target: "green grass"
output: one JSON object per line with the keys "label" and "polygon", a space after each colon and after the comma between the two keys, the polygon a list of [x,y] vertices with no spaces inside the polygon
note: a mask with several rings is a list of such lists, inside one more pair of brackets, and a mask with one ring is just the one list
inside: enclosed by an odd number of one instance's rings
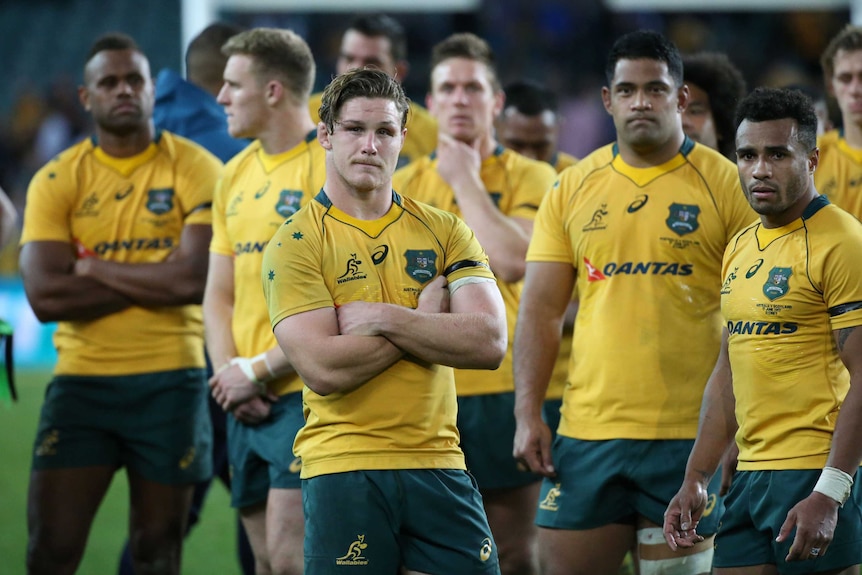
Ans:
{"label": "green grass", "polygon": [[[0,572],[10,575],[25,574],[26,524],[26,499],[31,451],[45,386],[51,374],[36,372],[19,372],[17,378],[19,401],[9,408],[0,404],[0,453],[3,457],[3,463],[0,467]],[[235,551],[235,515],[229,504],[229,497],[222,485],[216,483],[210,491],[199,523],[185,542],[182,574],[187,575],[236,575],[240,574]],[[78,572],[83,575],[110,575],[116,573],[120,549],[127,535],[128,506],[127,501],[128,492],[125,474],[121,471],[117,473],[92,527],[87,548]]]}

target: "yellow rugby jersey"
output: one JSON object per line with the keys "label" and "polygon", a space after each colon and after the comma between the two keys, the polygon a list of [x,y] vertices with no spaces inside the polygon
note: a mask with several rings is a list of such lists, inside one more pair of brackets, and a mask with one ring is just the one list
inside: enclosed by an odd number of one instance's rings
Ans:
{"label": "yellow rugby jersey", "polygon": [[[28,190],[21,244],[40,241],[79,242],[102,259],[131,264],[161,262],[178,246],[183,227],[188,224],[210,224],[213,188],[222,171],[222,163],[198,144],[161,130],[151,145],[142,153],[130,158],[109,157],[93,139],[87,139],[61,153],[36,173]],[[121,375],[204,366],[202,321],[200,305],[152,308],[134,307],[94,320],[59,322],[54,339],[59,354],[55,374],[98,375]]]}
{"label": "yellow rugby jersey", "polygon": [[[554,181],[555,173],[550,165],[527,158],[498,145],[493,154],[482,162],[481,178],[495,205],[507,216],[533,220],[543,197]],[[478,370],[456,370],[456,383],[458,395],[463,396],[510,392],[514,390],[514,378],[512,364],[512,350],[517,313],[523,281],[513,283],[497,281],[506,307],[509,348],[501,366],[496,371]],[[436,155],[432,154],[396,172],[393,178],[393,187],[401,194],[460,216],[452,188],[438,175]]]}
{"label": "yellow rugby jersey", "polygon": [[[259,141],[255,141],[226,165],[225,174],[214,195],[212,253],[233,257],[234,271],[234,312],[232,318],[232,332],[238,355],[244,357],[252,357],[278,345],[271,328],[266,303],[260,285],[260,273],[264,250],[269,240],[283,222],[315,196],[325,182],[325,150],[319,145],[315,129],[297,146],[280,154],[269,155],[264,152]],[[294,375],[269,382],[268,389],[278,395],[302,390],[302,383],[298,376]]]}
{"label": "yellow rugby jersey", "polygon": [[[262,278],[272,326],[295,314],[354,301],[381,302],[416,308],[419,294],[426,284],[456,263],[466,260],[480,262],[479,266],[461,268],[446,275],[451,283],[467,277],[493,278],[487,258],[469,228],[452,215],[394,194],[392,207],[385,217],[370,222],[355,219],[333,206],[323,191],[276,232],[264,254]],[[294,453],[303,460],[302,477],[364,469],[466,469],[456,423],[457,407],[452,369],[405,358],[351,393],[321,396],[305,387],[303,394],[306,423],[296,436]]]}
{"label": "yellow rugby jersey", "polygon": [[736,439],[739,449],[739,470],[817,469],[825,466],[840,406],[849,388],[849,375],[838,354],[832,330],[862,325],[862,271],[857,264],[862,260],[862,223],[820,196],[810,203],[801,218],[785,226],[768,230],[758,223],[742,231],[730,244],[724,257],[721,307],[726,324],[739,430]]}
{"label": "yellow rugby jersey", "polygon": [[[561,335],[560,345],[560,349],[547,390],[546,395],[546,399],[561,399],[563,396],[568,376],[573,335],[571,331],[566,331]],[[552,159],[551,163],[558,174],[567,168],[574,165],[580,160],[575,157],[559,150]],[[577,298],[577,288],[573,293],[573,299]]]}
{"label": "yellow rugby jersey", "polygon": [[552,159],[551,164],[558,174],[567,168],[574,165],[579,161],[577,157],[571,155],[561,151],[557,151]]}
{"label": "yellow rugby jersey", "polygon": [[820,160],[814,174],[815,186],[820,193],[827,196],[832,203],[847,211],[858,218],[862,218],[862,149],[857,149],[850,147],[839,130],[832,130],[818,137],[818,146],[820,150]]}
{"label": "yellow rugby jersey", "polygon": [[[399,158],[397,166],[402,167],[416,160],[433,152],[437,144],[438,124],[435,118],[423,107],[411,101],[406,127],[407,132]],[[319,110],[322,100],[322,92],[311,95],[309,101],[309,109],[312,119],[315,123],[319,122]]]}
{"label": "yellow rugby jersey", "polygon": [[527,261],[571,263],[577,270],[577,288],[580,304],[575,326],[569,384],[565,391],[559,434],[584,440],[629,439],[676,439],[695,438],[703,389],[717,358],[721,333],[719,302],[721,259],[726,245],[735,233],[758,217],[748,206],[740,187],[736,167],[717,152],[686,138],[678,154],[666,163],[651,168],[633,168],[625,163],[614,144],[604,146],[562,173],[539,210]]}

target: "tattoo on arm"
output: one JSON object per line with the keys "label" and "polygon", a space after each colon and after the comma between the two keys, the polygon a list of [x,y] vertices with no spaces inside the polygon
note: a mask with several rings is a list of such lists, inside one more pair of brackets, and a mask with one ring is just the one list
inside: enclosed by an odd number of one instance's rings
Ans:
{"label": "tattoo on arm", "polygon": [[839,351],[843,351],[847,340],[851,334],[856,328],[856,326],[852,326],[854,327],[843,328],[838,331],[836,338],[837,343]]}

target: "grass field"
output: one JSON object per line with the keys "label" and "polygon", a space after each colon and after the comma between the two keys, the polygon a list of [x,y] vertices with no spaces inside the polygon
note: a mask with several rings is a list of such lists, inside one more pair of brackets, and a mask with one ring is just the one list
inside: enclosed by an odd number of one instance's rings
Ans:
{"label": "grass field", "polygon": [[[26,497],[31,451],[44,389],[50,374],[37,372],[19,372],[17,378],[19,401],[10,408],[0,405],[0,453],[4,457],[0,468],[0,573],[7,575],[25,574],[26,524]],[[206,502],[201,520],[187,539],[184,550],[182,574],[187,575],[236,575],[240,573],[235,554],[235,516],[226,491],[220,484],[213,486]],[[127,534],[127,487],[125,475],[121,470],[116,476],[95,520],[84,557],[77,573],[84,575],[109,575],[115,573],[120,549]]]}

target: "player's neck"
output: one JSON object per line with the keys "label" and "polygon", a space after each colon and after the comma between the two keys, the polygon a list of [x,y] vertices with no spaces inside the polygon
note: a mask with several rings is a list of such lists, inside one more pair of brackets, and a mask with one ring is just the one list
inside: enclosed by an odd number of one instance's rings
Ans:
{"label": "player's neck", "polygon": [[260,141],[264,152],[270,155],[276,155],[290,150],[305,140],[311,130],[315,130],[316,126],[311,119],[306,105],[302,110],[296,109],[287,110],[280,114],[272,116],[265,129],[256,136]]}
{"label": "player's neck", "polygon": [[843,132],[843,136],[846,142],[851,148],[858,149],[862,149],[862,125],[851,123],[847,123],[844,127]]}
{"label": "player's neck", "polygon": [[618,148],[622,159],[629,165],[636,168],[645,168],[658,166],[672,159],[679,151],[683,143],[685,136],[681,129],[676,134],[661,145],[649,148],[637,149],[630,146],[622,140],[617,140]]}
{"label": "player's neck", "polygon": [[392,203],[392,192],[391,181],[386,185],[370,190],[357,190],[339,177],[327,179],[324,189],[325,193],[335,207],[352,217],[359,220],[370,221],[376,220],[386,215],[391,207]]}
{"label": "player's neck", "polygon": [[134,156],[145,151],[154,140],[155,130],[151,121],[146,127],[128,134],[119,135],[104,130],[98,127],[96,129],[96,134],[98,145],[107,155],[117,158],[125,158]]}

